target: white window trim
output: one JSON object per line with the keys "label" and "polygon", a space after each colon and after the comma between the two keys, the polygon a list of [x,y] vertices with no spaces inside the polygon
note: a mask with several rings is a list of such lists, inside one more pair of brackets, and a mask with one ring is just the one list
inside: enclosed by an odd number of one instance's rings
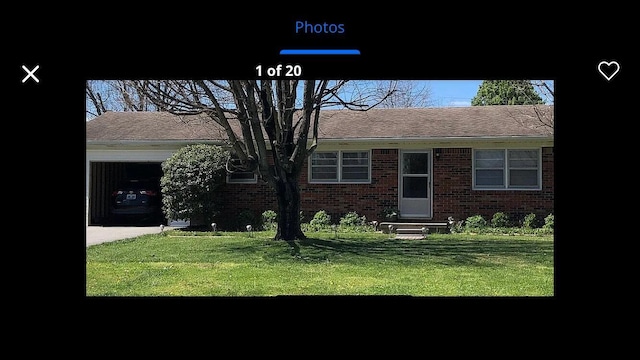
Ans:
{"label": "white window trim", "polygon": [[[498,191],[542,191],[542,148],[475,148],[472,152],[472,190],[489,191],[493,190]],[[508,150],[538,150],[538,163],[537,180],[538,184],[537,187],[509,187]],[[476,151],[495,151],[500,150],[504,152],[504,159],[505,163],[503,168],[504,172],[504,186],[500,187],[485,187],[476,185]]]}
{"label": "white window trim", "polygon": [[[311,161],[312,154],[308,159],[308,171],[307,182],[311,184],[371,184],[372,178],[371,174],[372,162],[372,153],[371,149],[355,149],[351,150],[331,150],[315,151],[321,153],[337,153],[337,175],[338,179],[333,181],[321,180],[312,180],[312,159]],[[368,177],[367,181],[362,181],[342,180],[342,158],[344,152],[348,153],[363,152],[368,152]]]}
{"label": "white window trim", "polygon": [[[257,174],[253,173],[253,178],[251,179],[231,179],[231,173],[227,172],[225,177],[227,185],[228,184],[256,184],[258,178]],[[235,156],[232,160],[238,160]]]}
{"label": "white window trim", "polygon": [[253,179],[231,179],[231,174],[227,174],[226,177],[226,183],[231,184],[253,184],[257,183],[257,176],[254,172],[253,177]]}

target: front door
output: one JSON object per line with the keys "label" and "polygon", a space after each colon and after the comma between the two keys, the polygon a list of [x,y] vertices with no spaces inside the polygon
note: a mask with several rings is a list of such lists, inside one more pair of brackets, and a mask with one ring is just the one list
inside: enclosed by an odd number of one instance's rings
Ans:
{"label": "front door", "polygon": [[431,167],[430,163],[431,153],[428,151],[401,151],[400,157],[399,186],[399,209],[401,218],[431,218],[432,205],[431,200],[431,178],[430,171]]}

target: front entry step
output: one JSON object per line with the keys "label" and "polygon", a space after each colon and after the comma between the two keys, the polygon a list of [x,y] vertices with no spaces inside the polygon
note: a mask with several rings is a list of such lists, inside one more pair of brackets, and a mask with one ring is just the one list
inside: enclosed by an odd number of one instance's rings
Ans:
{"label": "front entry step", "polygon": [[398,236],[407,236],[411,238],[423,238],[430,233],[449,233],[449,222],[381,222],[378,229],[387,234],[394,233]]}

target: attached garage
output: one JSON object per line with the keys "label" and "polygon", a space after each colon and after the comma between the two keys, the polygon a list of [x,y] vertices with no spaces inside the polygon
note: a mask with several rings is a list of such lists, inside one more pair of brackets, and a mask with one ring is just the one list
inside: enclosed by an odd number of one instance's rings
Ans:
{"label": "attached garage", "polygon": [[175,149],[159,150],[134,150],[87,149],[86,166],[86,191],[87,225],[106,225],[109,220],[109,203],[111,194],[120,182],[131,179],[144,179],[159,182],[162,175],[161,163],[172,155]]}
{"label": "attached garage", "polygon": [[92,161],[89,166],[89,225],[106,225],[112,223],[113,219],[110,215],[109,208],[111,196],[112,192],[124,181],[133,179],[149,181],[155,184],[159,189],[162,175],[161,162],[130,162]]}
{"label": "attached garage", "polygon": [[141,177],[158,181],[162,175],[161,163],[170,157],[179,149],[189,144],[204,143],[221,143],[211,139],[220,139],[220,133],[210,126],[203,126],[205,121],[201,118],[188,121],[167,113],[153,112],[149,113],[119,112],[108,112],[86,123],[86,225],[101,225],[106,222],[109,211],[109,196],[119,181],[132,178]]}

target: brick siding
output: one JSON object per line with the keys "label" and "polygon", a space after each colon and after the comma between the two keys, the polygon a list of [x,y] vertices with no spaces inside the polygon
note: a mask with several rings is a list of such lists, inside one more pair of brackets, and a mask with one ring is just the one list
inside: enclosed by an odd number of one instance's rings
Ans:
{"label": "brick siding", "polygon": [[[438,159],[434,157],[433,170],[433,221],[446,221],[450,215],[458,221],[479,214],[489,221],[495,212],[502,211],[506,213],[513,219],[518,219],[529,213],[535,213],[537,218],[542,219],[554,211],[554,181],[553,148],[542,148],[542,190],[472,190],[472,148],[443,148]],[[317,210],[325,210],[330,214],[333,222],[337,222],[347,212],[354,211],[370,220],[384,221],[380,214],[385,207],[397,207],[398,197],[398,149],[372,149],[371,184],[309,184],[307,180],[308,172],[306,162],[300,179],[301,197],[301,207],[305,222],[310,221]],[[268,185],[258,180],[258,184],[226,184],[219,188],[221,213],[215,218],[221,228],[229,228],[228,224],[236,224],[240,211],[249,210],[258,219],[265,210],[278,210],[275,194]]]}
{"label": "brick siding", "polygon": [[444,148],[439,158],[434,159],[434,173],[433,211],[435,220],[445,220],[450,216],[457,220],[462,220],[474,215],[482,215],[487,221],[491,220],[494,213],[501,211],[507,213],[512,220],[522,219],[528,213],[534,213],[538,219],[542,219],[554,211],[554,181],[553,148],[542,148],[542,190],[472,190],[472,148]]}

